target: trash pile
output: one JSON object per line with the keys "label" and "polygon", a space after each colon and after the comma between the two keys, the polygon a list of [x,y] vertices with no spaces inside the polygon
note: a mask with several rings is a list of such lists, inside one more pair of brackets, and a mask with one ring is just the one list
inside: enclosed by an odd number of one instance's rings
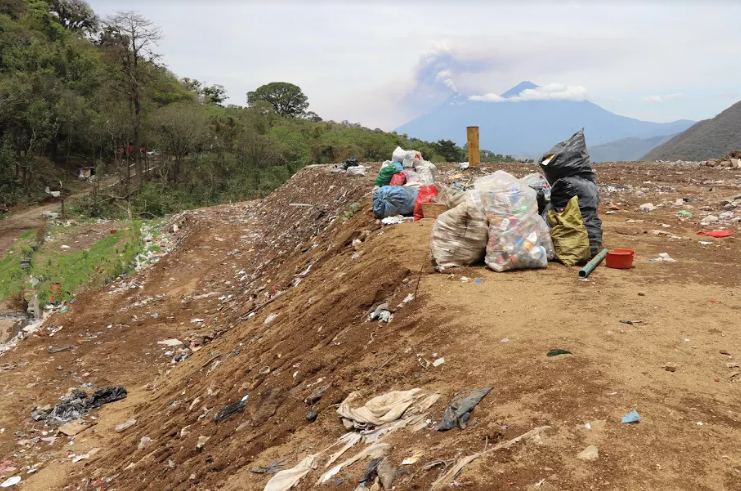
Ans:
{"label": "trash pile", "polygon": [[31,416],[34,421],[39,421],[44,420],[47,425],[54,427],[61,426],[75,421],[87,415],[90,410],[101,407],[103,405],[126,398],[127,392],[125,388],[121,386],[115,386],[102,388],[97,390],[90,396],[84,391],[75,389],[71,389],[68,394],[62,397],[62,401],[54,406],[34,407],[31,412]]}
{"label": "trash pile", "polygon": [[[474,409],[493,388],[487,387],[480,390],[465,390],[455,394],[447,406],[441,422],[435,427],[427,417],[430,410],[440,397],[438,393],[426,394],[419,388],[402,391],[391,391],[368,400],[365,404],[358,406],[355,402],[361,397],[359,392],[351,392],[338,407],[337,412],[343,425],[348,432],[340,437],[326,449],[306,457],[293,468],[278,471],[265,487],[265,491],[288,491],[322,463],[326,471],[319,477],[316,486],[333,480],[342,481],[335,477],[345,468],[363,460],[371,459],[359,484],[361,490],[367,485],[374,489],[392,489],[395,481],[403,475],[386,455],[392,446],[378,441],[385,435],[406,428],[415,433],[427,429],[444,432],[456,428],[465,429]],[[363,441],[367,446],[351,457],[333,465],[345,452]],[[254,473],[273,473],[269,470],[282,468],[284,459],[257,468]],[[415,464],[424,455],[420,452],[401,462],[401,466]],[[325,463],[325,454],[335,447],[341,448],[328,456]],[[319,398],[326,387],[319,392]],[[411,481],[413,475],[404,481]]]}
{"label": "trash pile", "polygon": [[427,203],[436,203],[440,201],[438,190],[434,183],[435,165],[422,159],[421,153],[412,150],[406,151],[397,146],[392,155],[393,161],[384,161],[375,181],[376,189],[373,200],[373,209],[376,217],[380,219],[398,216],[413,215],[416,221],[424,217],[423,205]]}
{"label": "trash pile", "polygon": [[476,179],[471,186],[453,186],[444,190],[444,199],[450,209],[438,217],[433,228],[430,247],[433,258],[439,271],[450,267],[474,265],[483,259],[490,269],[500,272],[518,269],[544,268],[554,258],[567,265],[585,264],[591,258],[599,254],[602,248],[602,225],[597,213],[599,194],[582,130],[556,146],[544,156],[540,164],[543,174],[531,174],[519,179],[502,170]]}

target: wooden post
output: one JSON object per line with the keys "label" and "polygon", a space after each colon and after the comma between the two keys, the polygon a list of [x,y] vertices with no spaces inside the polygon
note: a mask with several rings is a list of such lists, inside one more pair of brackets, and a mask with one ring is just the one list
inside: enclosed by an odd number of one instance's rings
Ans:
{"label": "wooden post", "polygon": [[471,127],[467,127],[468,157],[469,159],[469,166],[474,167],[480,164],[479,134],[479,128],[475,126]]}

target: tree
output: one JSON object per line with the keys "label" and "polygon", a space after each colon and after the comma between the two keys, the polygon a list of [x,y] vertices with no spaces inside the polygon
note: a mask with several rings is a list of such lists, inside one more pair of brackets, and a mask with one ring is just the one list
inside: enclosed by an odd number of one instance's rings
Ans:
{"label": "tree", "polygon": [[275,82],[262,86],[247,94],[247,101],[249,106],[252,107],[260,101],[268,102],[278,114],[284,117],[295,118],[302,116],[305,112],[309,105],[308,99],[299,87],[291,83],[279,82]]}
{"label": "tree", "polygon": [[158,55],[154,53],[153,48],[162,37],[159,28],[154,25],[152,21],[135,12],[119,12],[105,20],[103,32],[101,36],[101,45],[110,49],[117,63],[123,92],[127,95],[130,106],[130,112],[133,120],[134,158],[138,181],[138,188],[141,189],[143,181],[143,171],[141,154],[142,142],[141,134],[142,122],[142,91],[147,82],[151,81],[152,77],[150,70],[156,62]]}
{"label": "tree", "polygon": [[319,115],[312,111],[308,111],[310,112],[305,113],[304,118],[310,121],[315,122],[322,122],[323,120]]}
{"label": "tree", "polygon": [[177,185],[185,158],[191,153],[197,150],[205,143],[208,132],[208,121],[204,107],[195,103],[178,103],[160,109],[153,117],[158,147],[166,156],[173,159],[164,159],[159,170],[161,174]]}
{"label": "tree", "polygon": [[49,7],[50,12],[56,15],[60,24],[62,24],[66,29],[74,31],[85,31],[92,32],[98,29],[99,20],[88,3],[83,0],[50,0]]}
{"label": "tree", "polygon": [[459,162],[463,156],[463,152],[461,148],[456,145],[453,141],[449,140],[440,140],[432,145],[436,153],[445,158],[447,162]]}

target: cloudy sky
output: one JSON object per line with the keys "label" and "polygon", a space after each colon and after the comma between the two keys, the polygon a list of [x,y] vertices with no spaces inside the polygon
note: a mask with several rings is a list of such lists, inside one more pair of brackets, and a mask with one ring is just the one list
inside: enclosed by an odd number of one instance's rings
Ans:
{"label": "cloudy sky", "polygon": [[303,2],[232,0],[89,0],[101,17],[119,10],[137,10],[161,27],[165,36],[158,47],[166,65],[179,76],[225,85],[232,104],[246,105],[246,92],[273,81],[297,83],[309,97],[310,109],[326,119],[347,120],[390,131],[456,92],[479,100],[497,102],[498,95],[525,79],[544,87],[523,95],[527,98],[585,98],[619,114],[657,122],[709,118],[741,99],[741,39],[737,23],[741,16],[741,2],[617,1],[566,2],[542,1],[415,1],[337,1],[307,0]]}

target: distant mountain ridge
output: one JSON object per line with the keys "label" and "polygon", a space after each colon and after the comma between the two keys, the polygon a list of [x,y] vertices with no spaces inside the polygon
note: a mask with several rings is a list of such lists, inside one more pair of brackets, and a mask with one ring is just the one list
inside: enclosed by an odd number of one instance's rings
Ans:
{"label": "distant mountain ridge", "polygon": [[[684,120],[667,123],[656,123],[643,121],[614,114],[589,101],[555,100],[541,100],[485,102],[471,100],[463,94],[455,93],[446,101],[398,128],[396,132],[431,141],[450,139],[460,145],[466,144],[466,126],[480,126],[480,147],[502,154],[519,154],[545,152],[558,142],[564,140],[583,127],[589,146],[593,147],[627,138],[647,139],[680,133],[690,127],[695,122]],[[519,95],[523,90],[538,88],[531,82],[522,82],[500,96],[506,99]]]}
{"label": "distant mountain ridge", "polygon": [[600,145],[589,148],[590,157],[592,162],[597,162],[633,161],[642,160],[643,156],[654,148],[671,139],[674,135],[659,136],[646,139],[642,139],[631,137]]}
{"label": "distant mountain ridge", "polygon": [[644,156],[642,160],[686,160],[699,161],[714,158],[721,158],[732,150],[741,150],[741,100],[711,119],[701,121],[657,147],[650,151]]}

